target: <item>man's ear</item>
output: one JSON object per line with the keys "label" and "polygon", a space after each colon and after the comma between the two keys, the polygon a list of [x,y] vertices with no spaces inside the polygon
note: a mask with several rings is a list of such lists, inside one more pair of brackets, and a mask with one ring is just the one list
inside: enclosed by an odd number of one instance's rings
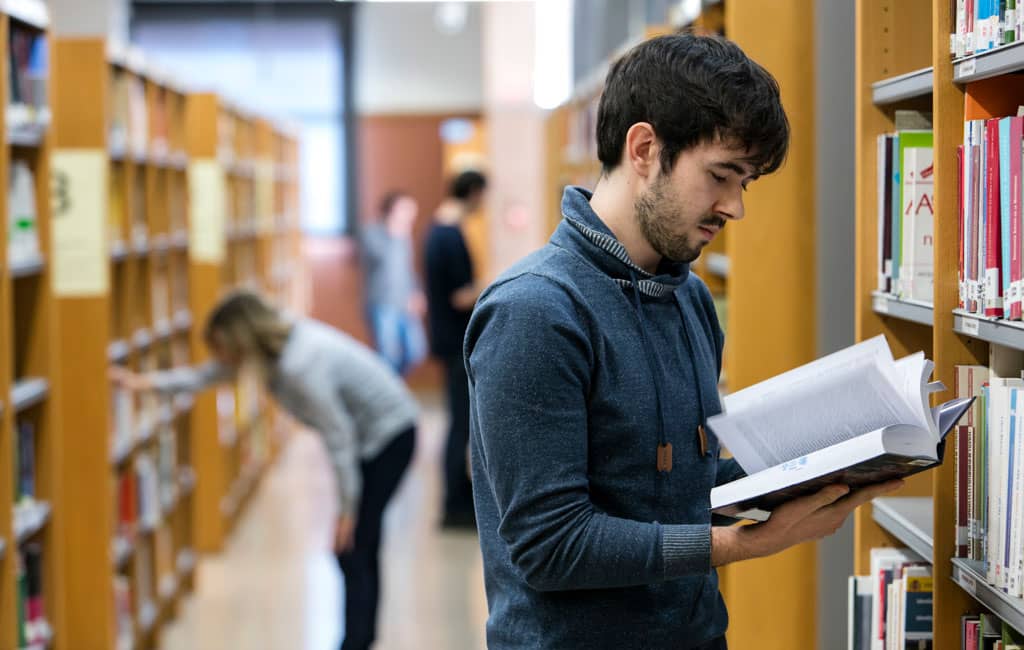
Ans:
{"label": "man's ear", "polygon": [[636,175],[647,180],[656,173],[656,169],[660,164],[660,151],[661,147],[653,128],[649,123],[639,122],[632,125],[627,132],[623,152],[623,163],[633,170]]}

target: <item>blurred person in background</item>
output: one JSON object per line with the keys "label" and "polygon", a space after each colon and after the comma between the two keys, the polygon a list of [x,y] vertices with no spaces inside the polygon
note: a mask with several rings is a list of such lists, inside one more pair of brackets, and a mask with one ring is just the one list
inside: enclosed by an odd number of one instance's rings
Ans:
{"label": "blurred person in background", "polygon": [[412,232],[419,208],[414,198],[402,191],[391,191],[381,200],[379,220],[367,226],[362,233],[362,245],[366,283],[366,312],[376,349],[398,374],[404,375],[424,360],[427,351],[422,319],[426,313],[426,301],[413,269]]}
{"label": "blurred person in background", "polygon": [[230,382],[241,373],[254,372],[264,379],[268,390],[286,411],[322,436],[335,469],[339,504],[333,547],[345,580],[345,637],[341,650],[369,649],[375,638],[377,605],[379,598],[379,554],[382,514],[410,464],[414,449],[418,406],[402,381],[373,351],[341,332],[315,320],[291,317],[254,292],[241,291],[231,294],[215,306],[207,320],[203,334],[212,358],[203,365],[139,374],[117,366],[110,368],[110,379],[128,389],[138,391],[154,390],[164,393],[197,392],[216,384]]}
{"label": "blurred person in background", "polygon": [[448,196],[436,210],[433,224],[426,240],[426,263],[427,289],[432,353],[445,364],[449,417],[449,429],[444,462],[445,490],[442,526],[452,528],[475,527],[472,490],[467,463],[469,435],[469,390],[463,355],[463,341],[472,311],[482,289],[475,283],[473,265],[461,227],[464,220],[479,209],[483,201],[487,184],[485,176],[477,171],[465,171],[452,180]]}

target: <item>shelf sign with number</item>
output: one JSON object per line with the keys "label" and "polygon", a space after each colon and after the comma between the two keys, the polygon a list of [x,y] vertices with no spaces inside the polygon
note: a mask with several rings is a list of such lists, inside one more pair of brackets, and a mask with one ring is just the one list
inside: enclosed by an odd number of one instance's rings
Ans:
{"label": "shelf sign with number", "polygon": [[76,297],[99,296],[107,293],[109,285],[109,270],[107,242],[108,186],[108,158],[103,150],[83,150],[57,149],[51,158],[52,256],[52,283],[55,294],[59,296]]}
{"label": "shelf sign with number", "polygon": [[190,236],[189,253],[195,261],[218,264],[222,262],[225,256],[225,228],[227,207],[225,174],[222,165],[215,159],[199,159],[190,162],[188,170],[188,180],[190,203]]}
{"label": "shelf sign with number", "polygon": [[972,336],[979,336],[979,320],[972,318],[965,318],[961,318],[961,329],[964,334]]}

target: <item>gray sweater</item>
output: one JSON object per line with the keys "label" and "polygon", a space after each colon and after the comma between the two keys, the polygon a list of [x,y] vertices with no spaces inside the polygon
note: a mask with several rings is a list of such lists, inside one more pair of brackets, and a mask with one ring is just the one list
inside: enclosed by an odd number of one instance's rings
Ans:
{"label": "gray sweater", "polygon": [[[322,435],[336,469],[341,514],[356,514],[362,488],[360,461],[372,459],[393,439],[415,424],[418,409],[415,400],[399,377],[369,349],[345,334],[314,320],[298,319],[295,324],[278,361],[270,370],[268,389],[282,407],[297,419]],[[164,392],[196,392],[213,384],[231,379],[230,371],[212,360],[198,367],[184,367],[156,373],[152,376],[157,390]]]}

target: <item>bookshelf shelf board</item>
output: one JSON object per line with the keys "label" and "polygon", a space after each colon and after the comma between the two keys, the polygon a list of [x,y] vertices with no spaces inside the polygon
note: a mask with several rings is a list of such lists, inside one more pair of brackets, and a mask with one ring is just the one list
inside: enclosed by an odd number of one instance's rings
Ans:
{"label": "bookshelf shelf board", "polygon": [[954,317],[953,330],[959,334],[1024,351],[1024,323],[1020,322],[997,320],[981,317],[958,310],[953,312]]}
{"label": "bookshelf shelf board", "polygon": [[11,402],[16,412],[24,410],[42,402],[48,397],[49,391],[49,382],[44,378],[33,377],[16,381],[11,390]]}
{"label": "bookshelf shelf board", "polygon": [[25,543],[41,531],[49,521],[52,507],[47,502],[31,502],[14,506],[14,535],[19,545]]}
{"label": "bookshelf shelf board", "polygon": [[178,581],[176,575],[170,574],[161,580],[159,591],[159,599],[162,607],[167,607],[172,603],[177,594],[178,588]]}
{"label": "bookshelf shelf board", "polygon": [[912,550],[930,562],[933,562],[933,500],[929,497],[884,497],[873,500],[872,514],[876,523],[905,544]]}
{"label": "bookshelf shelf board", "polygon": [[158,613],[156,606],[151,602],[147,602],[140,610],[138,624],[140,630],[143,634],[147,634],[152,630],[157,619]]}
{"label": "bookshelf shelf board", "polygon": [[196,557],[194,551],[188,548],[183,548],[178,553],[176,562],[177,570],[180,576],[186,576],[193,571],[196,565]]}
{"label": "bookshelf shelf board", "polygon": [[43,124],[29,124],[7,130],[7,140],[9,145],[13,147],[27,149],[36,149],[41,147],[44,142],[47,130],[47,125]]}
{"label": "bookshelf shelf board", "polygon": [[933,307],[929,304],[902,299],[883,292],[876,291],[872,293],[872,311],[880,315],[929,326],[933,325]]}
{"label": "bookshelf shelf board", "polygon": [[131,455],[135,448],[136,444],[134,440],[129,439],[118,442],[111,453],[111,463],[114,468],[119,467],[125,463]]}
{"label": "bookshelf shelf board", "polygon": [[131,351],[131,347],[127,341],[122,339],[114,341],[108,345],[107,351],[108,361],[112,363],[116,363],[124,361],[127,359]]}
{"label": "bookshelf shelf board", "polygon": [[139,257],[147,256],[150,252],[150,247],[148,237],[144,236],[140,236],[135,238],[132,245],[132,253]]}
{"label": "bookshelf shelf board", "polygon": [[9,17],[39,30],[46,30],[50,24],[50,19],[46,4],[41,0],[3,0],[2,9]]}
{"label": "bookshelf shelf board", "polygon": [[170,245],[171,249],[180,251],[187,250],[189,241],[189,237],[188,232],[179,230],[172,234],[170,240]]}
{"label": "bookshelf shelf board", "polygon": [[195,404],[195,400],[193,396],[186,394],[178,394],[180,395],[175,395],[172,401],[174,411],[176,415],[182,415],[191,411]]}
{"label": "bookshelf shelf board", "polygon": [[45,632],[42,639],[21,648],[21,650],[46,650],[49,648],[53,647],[54,636],[52,628],[48,622],[44,620],[45,625]]}
{"label": "bookshelf shelf board", "polygon": [[170,321],[166,320],[163,320],[153,325],[153,335],[156,340],[165,340],[171,337],[174,331]]}
{"label": "bookshelf shelf board", "polygon": [[179,468],[179,494],[180,498],[187,498],[193,491],[196,484],[196,475],[192,467],[188,466],[183,466]]}
{"label": "bookshelf shelf board", "polygon": [[10,273],[13,278],[24,278],[37,276],[42,274],[46,268],[45,260],[42,256],[38,255],[31,258],[10,263]]}
{"label": "bookshelf shelf board", "polygon": [[156,522],[140,523],[138,530],[140,534],[145,535],[151,535],[157,531],[163,523],[162,515]]}
{"label": "bookshelf shelf board", "polygon": [[1019,632],[1024,632],[1024,599],[1014,598],[987,584],[984,575],[984,570],[981,562],[955,557],[952,561],[952,572],[951,577],[962,589],[1008,624]]}
{"label": "bookshelf shelf board", "polygon": [[131,255],[130,251],[125,242],[119,240],[110,243],[110,251],[111,259],[116,262],[120,262],[125,260]]}
{"label": "bookshelf shelf board", "polygon": [[160,420],[160,418],[151,418],[149,422],[146,422],[141,425],[135,447],[139,447],[143,446],[155,438]]}
{"label": "bookshelf shelf board", "polygon": [[177,311],[174,315],[172,320],[175,332],[180,333],[188,332],[192,325],[192,321],[191,312],[185,308]]}
{"label": "bookshelf shelf board", "polygon": [[132,337],[132,342],[135,349],[140,351],[145,350],[152,346],[154,340],[151,332],[145,328],[141,328],[135,332]]}
{"label": "bookshelf shelf board", "polygon": [[1005,74],[1024,70],[1024,42],[1019,41],[1013,44],[999,47],[993,50],[954,61],[953,81],[957,83],[968,83]]}
{"label": "bookshelf shelf board", "polygon": [[880,106],[895,103],[906,100],[930,95],[933,90],[933,68],[928,67],[902,75],[882,80],[872,84],[872,100],[874,104]]}
{"label": "bookshelf shelf board", "polygon": [[112,542],[112,560],[114,569],[119,570],[126,566],[134,554],[134,544],[129,540],[121,536],[117,536]]}
{"label": "bookshelf shelf board", "polygon": [[166,255],[169,251],[171,247],[169,237],[165,234],[158,234],[153,237],[151,249],[154,252],[159,255]]}
{"label": "bookshelf shelf board", "polygon": [[706,263],[706,267],[709,273],[718,277],[725,278],[729,276],[730,261],[727,255],[719,253],[709,253]]}

